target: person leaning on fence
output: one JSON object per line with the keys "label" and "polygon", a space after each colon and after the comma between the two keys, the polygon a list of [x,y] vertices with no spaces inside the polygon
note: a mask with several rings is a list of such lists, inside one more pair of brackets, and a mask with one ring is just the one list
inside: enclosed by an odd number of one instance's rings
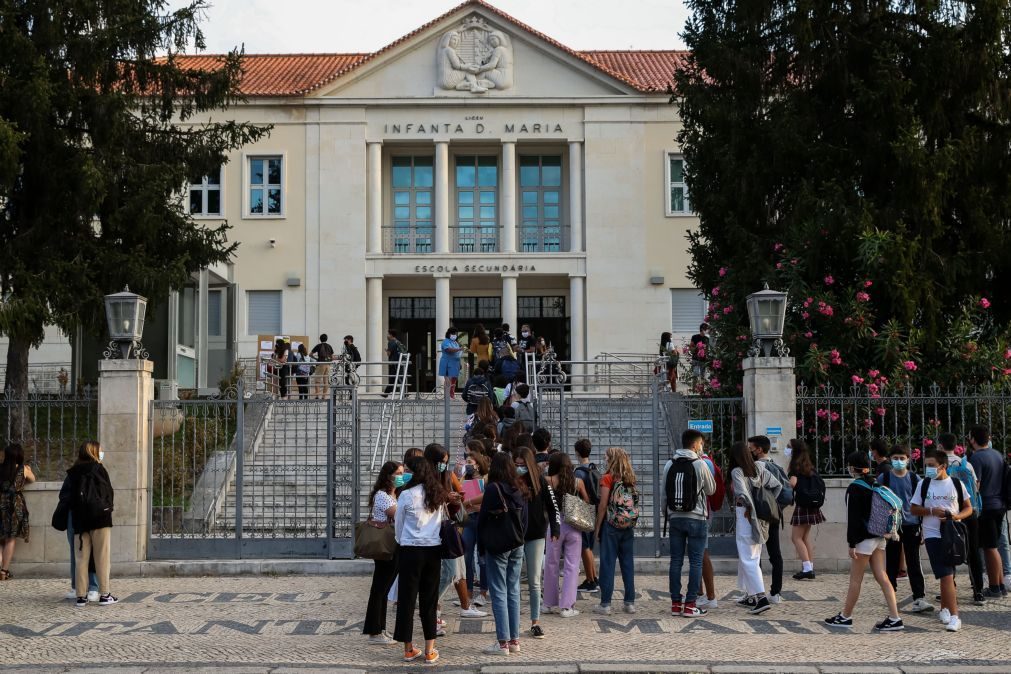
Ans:
{"label": "person leaning on fence", "polygon": [[110,592],[112,514],[114,507],[114,491],[108,473],[102,463],[104,452],[97,441],[85,441],[79,448],[77,462],[67,471],[71,484],[71,511],[76,539],[76,571],[77,607],[85,607],[88,602],[88,570],[89,558],[93,555],[100,589],[99,605],[110,605],[119,602]]}
{"label": "person leaning on fence", "polygon": [[328,396],[330,364],[334,356],[334,350],[332,346],[328,344],[328,335],[324,333],[320,335],[318,344],[309,352],[309,356],[313,359],[318,362],[314,372],[315,379],[313,389],[313,396],[323,400]]}
{"label": "person leaning on fence", "polygon": [[22,538],[27,544],[30,535],[29,514],[23,493],[24,485],[36,481],[30,466],[25,464],[23,448],[20,444],[14,443],[7,446],[3,453],[3,460],[0,464],[0,582],[13,578],[10,570],[17,538]]}

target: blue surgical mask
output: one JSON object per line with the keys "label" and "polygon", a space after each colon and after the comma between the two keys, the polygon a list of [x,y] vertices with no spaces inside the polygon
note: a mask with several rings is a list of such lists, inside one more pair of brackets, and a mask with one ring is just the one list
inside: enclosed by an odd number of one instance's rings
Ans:
{"label": "blue surgical mask", "polygon": [[476,473],[476,467],[472,465],[467,465],[465,468],[465,472],[464,474],[466,479],[473,479]]}
{"label": "blue surgical mask", "polygon": [[438,463],[436,467],[437,468],[437,472],[441,473],[446,471],[448,467],[448,464],[444,462],[440,463]]}
{"label": "blue surgical mask", "polygon": [[938,472],[938,468],[935,466],[926,466],[925,469],[925,477],[932,479],[937,478]]}
{"label": "blue surgical mask", "polygon": [[528,474],[528,468],[525,466],[520,466],[516,468],[517,473],[519,476],[523,476]]}
{"label": "blue surgical mask", "polygon": [[894,470],[906,470],[908,463],[908,461],[903,459],[892,459],[891,464]]}
{"label": "blue surgical mask", "polygon": [[408,483],[412,477],[412,473],[403,473],[405,474],[396,475],[394,485],[398,488],[402,487]]}

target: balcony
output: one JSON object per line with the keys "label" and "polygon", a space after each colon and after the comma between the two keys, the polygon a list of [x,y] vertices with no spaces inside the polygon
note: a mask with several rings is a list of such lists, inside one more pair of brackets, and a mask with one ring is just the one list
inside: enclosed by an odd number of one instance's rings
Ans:
{"label": "balcony", "polygon": [[[434,227],[383,226],[383,254],[399,255],[430,254],[436,252]],[[494,253],[503,251],[500,241],[502,227],[497,226],[451,225],[449,229],[450,245],[449,253]],[[519,225],[516,229],[517,240],[516,251],[522,253],[560,253],[569,251],[568,226],[527,226]]]}

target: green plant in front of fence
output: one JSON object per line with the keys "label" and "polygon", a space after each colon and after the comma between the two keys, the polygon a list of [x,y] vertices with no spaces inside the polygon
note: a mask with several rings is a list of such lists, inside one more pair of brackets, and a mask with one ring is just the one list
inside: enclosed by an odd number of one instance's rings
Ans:
{"label": "green plant in front of fence", "polygon": [[[235,406],[217,405],[210,416],[203,408],[188,409],[184,406],[179,411],[180,418],[178,430],[154,439],[154,448],[151,456],[152,464],[151,499],[152,506],[158,508],[167,507],[185,509],[189,504],[195,485],[211,456],[216,452],[230,451],[234,449],[231,445],[235,434]],[[158,410],[164,414],[170,410]]]}
{"label": "green plant in front of fence", "polygon": [[19,443],[23,446],[27,460],[39,481],[62,481],[68,468],[75,462],[79,445],[84,441],[98,438],[97,400],[70,400],[55,398],[39,398],[23,400],[0,399],[0,427],[3,431],[5,443]]}

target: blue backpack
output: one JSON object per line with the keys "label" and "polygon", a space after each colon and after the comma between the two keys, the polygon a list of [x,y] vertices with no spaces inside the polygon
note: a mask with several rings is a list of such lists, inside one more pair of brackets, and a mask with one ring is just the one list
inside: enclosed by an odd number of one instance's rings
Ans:
{"label": "blue backpack", "polygon": [[867,531],[873,536],[883,537],[890,540],[898,540],[903,517],[902,500],[888,488],[881,484],[869,485],[863,480],[857,479],[852,483],[872,491],[871,513],[866,524]]}
{"label": "blue backpack", "polygon": [[947,470],[948,475],[957,479],[963,486],[966,496],[971,503],[975,514],[979,514],[982,510],[982,499],[977,487],[973,474],[966,460],[961,457],[956,457],[955,462],[949,463]]}

